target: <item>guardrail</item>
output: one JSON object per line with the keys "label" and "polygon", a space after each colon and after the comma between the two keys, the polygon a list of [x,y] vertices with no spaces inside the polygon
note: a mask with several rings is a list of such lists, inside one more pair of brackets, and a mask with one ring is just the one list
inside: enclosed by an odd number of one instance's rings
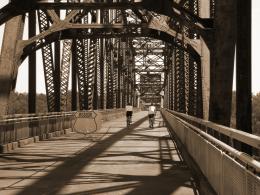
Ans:
{"label": "guardrail", "polygon": [[[0,116],[0,152],[7,152],[16,148],[23,145],[54,136],[60,136],[58,135],[68,132],[65,130],[72,130],[76,120],[77,114],[76,110],[75,112],[55,112],[51,113],[31,114],[23,114]],[[98,122],[100,127],[102,120],[105,121],[111,120],[119,117],[124,116],[125,109],[107,109],[105,110],[99,110],[95,111],[100,117]],[[86,117],[91,116],[92,111],[79,111],[84,113],[90,112],[90,115],[86,115]],[[138,112],[138,109],[133,110]],[[88,124],[84,124],[87,126]]]}
{"label": "guardrail", "polygon": [[15,115],[5,116],[1,117],[0,122],[0,143],[1,145],[19,141],[20,140],[36,136],[42,136],[42,135],[66,129],[70,129],[72,126],[72,121],[76,112],[65,112],[63,113],[49,113],[39,114],[19,115]]}
{"label": "guardrail", "polygon": [[259,176],[260,170],[260,162],[254,159],[250,156],[215,138],[208,132],[211,130],[221,133],[229,137],[232,145],[233,140],[236,139],[253,147],[259,149],[260,145],[260,138],[257,136],[210,122],[180,113],[169,110],[163,109],[162,114],[168,125],[171,133],[179,140],[189,153],[209,182],[217,193],[218,194],[260,194],[260,180]]}

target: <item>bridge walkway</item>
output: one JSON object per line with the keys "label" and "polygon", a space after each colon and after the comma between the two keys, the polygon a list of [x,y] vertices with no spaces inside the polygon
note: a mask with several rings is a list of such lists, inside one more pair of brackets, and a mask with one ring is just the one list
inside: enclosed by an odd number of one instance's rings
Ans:
{"label": "bridge walkway", "polygon": [[147,112],[134,113],[132,126],[126,128],[125,117],[104,123],[102,129],[86,136],[82,134],[74,133],[31,144],[7,154],[1,154],[0,159],[0,195],[16,194],[20,195],[51,194],[71,194],[75,195],[86,194],[109,194],[113,195],[118,194],[136,195],[140,194],[149,195],[156,194],[160,195],[177,194],[198,194],[198,189],[190,170],[182,159],[176,146],[169,136],[167,130],[159,113],[157,114],[154,128],[150,129],[148,126]]}

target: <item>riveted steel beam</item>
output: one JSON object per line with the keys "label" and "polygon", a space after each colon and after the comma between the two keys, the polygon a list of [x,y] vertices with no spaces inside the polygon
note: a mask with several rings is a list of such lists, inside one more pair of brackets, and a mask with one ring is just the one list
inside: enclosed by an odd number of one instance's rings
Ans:
{"label": "riveted steel beam", "polygon": [[1,85],[0,90],[0,115],[2,115],[7,114],[8,110],[8,101],[10,93],[15,87],[17,74],[18,72],[18,68],[21,62],[20,63],[19,57],[18,57],[16,52],[18,45],[17,39],[18,40],[22,39],[24,23],[24,18],[20,16],[19,16],[10,20],[10,21],[6,23],[1,52],[0,61],[0,81]]}

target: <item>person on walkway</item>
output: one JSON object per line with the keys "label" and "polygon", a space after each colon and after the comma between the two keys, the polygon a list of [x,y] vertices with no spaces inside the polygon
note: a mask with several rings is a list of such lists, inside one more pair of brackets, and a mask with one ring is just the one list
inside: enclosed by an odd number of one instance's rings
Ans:
{"label": "person on walkway", "polygon": [[156,108],[153,104],[153,103],[149,106],[148,111],[149,123],[149,127],[152,128],[153,128],[154,119],[156,111]]}
{"label": "person on walkway", "polygon": [[127,122],[127,126],[129,126],[132,121],[133,107],[129,101],[128,104],[126,106],[126,114]]}

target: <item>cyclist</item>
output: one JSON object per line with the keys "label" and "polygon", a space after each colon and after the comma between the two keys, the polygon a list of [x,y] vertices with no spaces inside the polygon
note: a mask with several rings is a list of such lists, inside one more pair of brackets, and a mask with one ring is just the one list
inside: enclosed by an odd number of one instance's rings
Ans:
{"label": "cyclist", "polygon": [[132,120],[133,107],[130,103],[130,101],[126,106],[126,114],[127,122],[127,126],[129,126]]}
{"label": "cyclist", "polygon": [[156,110],[156,108],[153,104],[153,103],[149,106],[148,111],[149,123],[149,127],[152,128],[153,128],[154,119]]}

